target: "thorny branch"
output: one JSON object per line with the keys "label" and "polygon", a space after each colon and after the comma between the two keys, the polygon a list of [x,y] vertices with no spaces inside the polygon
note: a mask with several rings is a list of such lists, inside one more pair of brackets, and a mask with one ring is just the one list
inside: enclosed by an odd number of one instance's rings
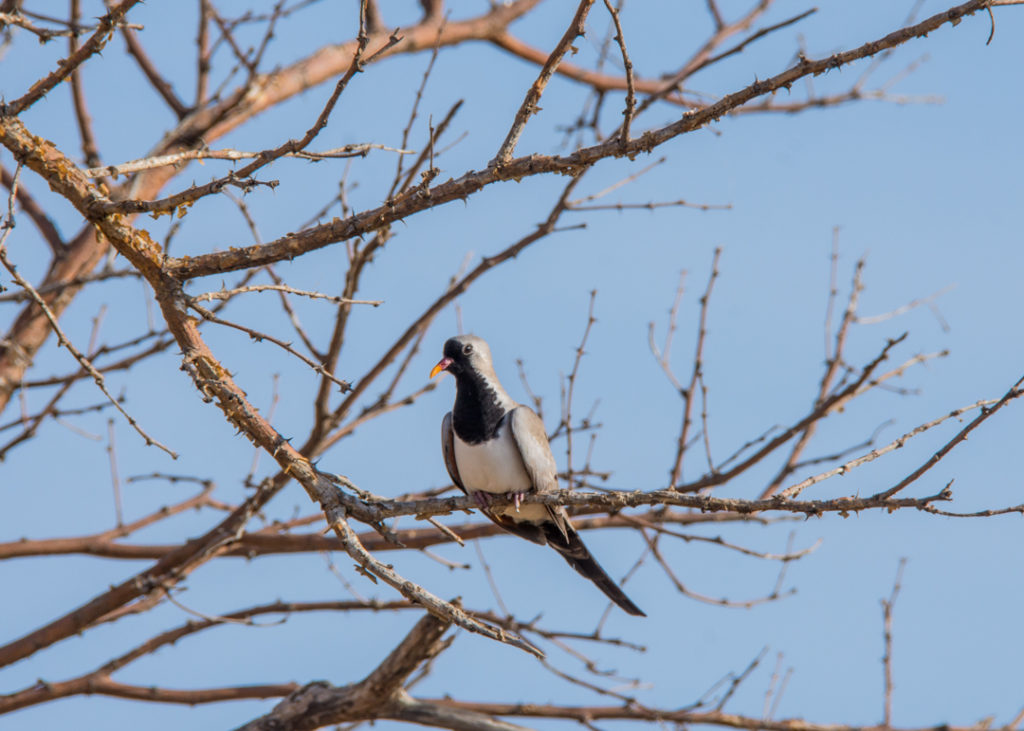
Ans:
{"label": "thorny branch", "polygon": [[[41,296],[30,283],[21,276],[8,257],[3,238],[0,238],[0,263],[7,271],[17,285],[23,289],[43,312],[58,339],[58,345],[65,347],[80,365],[93,379],[96,385],[112,404],[144,440],[147,445],[156,446],[176,460],[178,455],[162,443],[152,438],[107,389],[104,375],[97,370],[90,360],[72,343],[58,323],[55,315]],[[8,215],[4,225],[4,239],[14,226],[14,204],[18,183],[20,168],[14,175],[9,198]]]}
{"label": "thorny branch", "polygon": [[22,96],[9,103],[0,105],[0,116],[13,117],[21,113],[37,102],[51,90],[64,80],[91,56],[101,51],[111,37],[113,29],[119,26],[124,17],[131,8],[141,0],[124,0],[111,8],[107,15],[102,18],[92,36],[67,58],[63,60],[58,69],[36,83]]}
{"label": "thorny branch", "polygon": [[[0,303],[23,302],[22,314],[0,342],[0,410],[15,391],[23,398],[21,417],[0,427],[22,430],[0,455],[35,435],[45,419],[89,413],[107,405],[71,406],[61,401],[86,374],[148,442],[153,442],[104,386],[104,373],[130,367],[176,344],[183,354],[181,365],[199,394],[275,462],[278,472],[263,480],[247,479],[255,491],[231,505],[214,498],[214,483],[201,480],[202,492],[139,518],[90,535],[0,543],[0,559],[78,553],[110,558],[150,560],[154,563],[39,628],[0,646],[0,666],[14,664],[74,635],[172,600],[194,570],[215,559],[313,551],[345,551],[363,577],[390,586],[404,599],[267,604],[223,615],[209,615],[163,632],[72,680],[39,683],[0,698],[0,713],[82,693],[189,704],[287,696],[274,710],[243,728],[306,728],[384,718],[470,731],[509,731],[520,728],[498,717],[563,718],[591,728],[598,719],[622,719],[782,731],[847,731],[847,727],[727,714],[722,709],[761,658],[733,678],[717,708],[651,709],[599,684],[548,667],[566,681],[624,701],[621,707],[473,703],[413,698],[409,691],[451,641],[442,637],[452,624],[543,658],[542,646],[568,653],[595,675],[607,674],[567,641],[634,647],[628,641],[572,630],[561,632],[442,599],[374,555],[499,534],[491,522],[441,523],[435,516],[475,509],[473,499],[424,488],[401,499],[382,499],[346,478],[321,472],[310,460],[371,420],[415,402],[431,385],[405,385],[432,320],[482,276],[555,231],[563,212],[692,205],[680,200],[591,207],[569,199],[586,172],[603,159],[635,156],[732,114],[806,109],[869,96],[858,83],[844,94],[779,105],[769,96],[794,84],[887,51],[978,11],[1013,3],[972,0],[853,49],[814,61],[802,56],[787,70],[706,104],[683,86],[694,74],[807,17],[812,10],[755,30],[771,2],[760,0],[733,22],[710,0],[706,0],[714,31],[682,67],[659,78],[635,75],[621,24],[624,4],[605,1],[624,70],[618,77],[563,62],[584,29],[593,0],[580,0],[570,25],[552,52],[538,52],[510,34],[509,25],[536,6],[536,0],[497,4],[477,18],[453,22],[439,0],[422,0],[422,22],[389,34],[378,3],[362,1],[360,32],[354,40],[314,50],[308,57],[268,73],[260,72],[280,22],[313,3],[276,1],[268,13],[226,17],[210,0],[199,0],[195,105],[186,104],[156,67],[125,16],[138,0],[113,4],[95,26],[86,27],[73,0],[67,21],[31,14],[17,1],[0,2],[0,23],[42,39],[70,36],[69,55],[21,96],[0,109],[0,141],[14,156],[18,170],[3,175],[9,210],[0,239],[0,262],[22,291],[0,297]],[[670,539],[704,542],[755,558],[780,561],[779,585],[787,563],[813,550],[765,553],[726,539],[679,532],[667,526],[775,521],[791,517],[902,509],[975,518],[1024,511],[1024,505],[957,514],[937,507],[952,498],[950,487],[917,498],[897,495],[932,469],[982,423],[1022,394],[1023,377],[1001,397],[948,412],[850,460],[852,448],[815,459],[801,458],[818,425],[855,399],[929,356],[914,356],[886,374],[877,372],[903,337],[888,341],[876,358],[857,370],[844,359],[844,344],[856,317],[860,269],[811,409],[791,424],[755,436],[720,464],[712,460],[703,359],[708,301],[717,272],[718,252],[701,306],[694,367],[686,387],[672,375],[669,358],[682,289],[672,310],[664,348],[654,354],[685,402],[676,460],[666,489],[588,491],[603,473],[571,461],[573,427],[569,407],[593,309],[569,379],[564,426],[570,457],[567,483],[585,488],[526,498],[523,502],[569,506],[579,530],[629,528],[647,543],[634,568],[655,561],[681,592],[698,600],[747,605],[754,603],[712,599],[685,586],[660,549]],[[498,183],[554,173],[571,177],[538,227],[458,276],[388,346],[338,404],[331,400],[329,384],[350,385],[338,374],[349,368],[352,305],[382,303],[358,298],[362,275],[393,236],[392,226]],[[143,687],[114,681],[111,674],[181,638],[230,621],[251,624],[259,614],[386,609],[428,610],[392,653],[363,680],[351,685],[281,683],[201,689]],[[378,148],[400,156],[390,192],[362,211],[350,205],[347,179],[324,212],[340,202],[344,217],[263,242],[243,200],[236,201],[251,227],[255,245],[201,250],[195,256],[170,257],[167,249],[174,227],[161,245],[132,220],[136,212],[177,213],[230,185],[254,187],[256,171],[285,156],[315,161],[365,156]],[[485,41],[541,67],[492,163],[440,184],[436,143],[448,130],[461,99],[429,133],[409,171],[403,169],[403,157],[426,83],[440,50],[471,40]],[[119,165],[100,165],[79,70],[119,31],[148,81],[178,116],[175,127],[146,157]],[[296,449],[252,403],[230,371],[206,343],[189,308],[208,320],[275,343],[316,371],[321,382],[308,439]],[[400,146],[355,142],[316,154],[305,150],[325,127],[348,82],[374,61],[427,49],[432,53]],[[627,92],[617,135],[564,155],[534,154],[512,157],[523,131],[555,73],[587,85],[599,96],[612,89]],[[167,325],[117,345],[77,350],[57,320],[81,288],[130,276],[146,279]],[[976,408],[981,412],[908,476],[868,497],[841,494],[800,500],[802,491],[901,448],[912,438]],[[341,76],[306,134],[257,152],[208,148],[207,144],[303,90]],[[274,290],[313,359],[262,331],[225,320],[197,303]],[[58,146],[32,133],[17,115],[40,103],[64,80],[69,80],[85,169]],[[349,264],[340,296],[291,286],[268,266],[344,241]],[[38,229],[53,260],[36,287],[18,273],[4,245],[13,231],[15,201]],[[85,227],[66,242],[38,200],[18,183],[24,165],[75,208]],[[169,544],[128,544],[126,537],[191,510],[218,517],[195,539]],[[319,347],[303,328],[285,295],[327,300],[338,307],[329,344]],[[49,331],[77,358],[79,372],[27,382],[23,376]],[[160,199],[160,192],[190,161],[252,160],[239,170]],[[757,499],[725,498],[711,493],[774,456],[783,456],[783,466]],[[261,514],[273,498],[295,479],[321,512],[272,524]],[[698,388],[702,395],[701,430],[709,470],[685,484],[681,474]],[[630,128],[659,100],[689,107],[681,118],[633,137]],[[186,280],[247,269],[242,283],[191,297],[183,291]],[[900,585],[898,577],[885,609],[885,729],[891,728],[891,609]],[[154,342],[112,365],[95,366],[97,356]],[[129,269],[97,268],[109,247],[128,262]],[[211,75],[218,50],[238,66],[223,77]],[[822,463],[828,468],[785,487],[793,472]],[[254,48],[244,47],[244,27],[265,23]],[[28,408],[27,389],[45,389],[45,406]],[[291,531],[326,521],[334,536]],[[405,515],[425,522],[399,529],[395,519]],[[272,284],[249,284],[256,272],[267,272]],[[227,88],[238,69],[245,78],[234,91]],[[374,401],[367,392],[381,382],[384,390]]]}
{"label": "thorny branch", "polygon": [[[123,535],[120,529],[85,536],[48,539],[24,539],[0,544],[0,560],[30,556],[77,554],[119,559],[158,559],[174,549],[172,545],[114,542]],[[244,534],[218,556],[252,559],[265,555],[325,551],[345,551],[339,539],[320,533],[292,533],[291,528],[323,522],[323,515],[316,515],[290,525],[277,525]],[[770,523],[769,519],[730,513],[702,513],[660,507],[642,514],[577,517],[573,522],[578,531],[633,527],[640,525],[666,533],[665,525],[694,526],[705,523],[725,524],[741,522]],[[463,541],[503,535],[501,529],[486,520],[446,526],[447,532],[431,527],[394,529],[391,541],[374,531],[360,533],[359,538],[364,547],[371,552],[415,550],[452,542],[454,533]],[[790,560],[804,554],[764,554],[727,543],[722,538],[671,533],[685,541],[695,540],[717,544],[747,554],[770,560]],[[164,508],[151,522],[182,512],[175,507]],[[600,513],[600,509],[577,508],[574,515],[585,516]],[[200,508],[201,504],[190,504],[189,507]],[[235,506],[221,506],[230,510]]]}
{"label": "thorny branch", "polygon": [[[109,165],[87,168],[82,172],[88,177],[95,178],[109,176],[115,177],[166,166],[177,166],[189,161],[216,160],[234,161],[258,158],[266,153],[230,149],[216,150],[199,149],[182,151],[176,153],[129,161],[118,165]],[[390,147],[378,143],[346,144],[342,147],[315,152],[300,150],[284,152],[279,156],[316,161],[357,157],[365,157],[372,149],[393,152],[399,155],[415,154],[414,150]]]}
{"label": "thorny branch", "polygon": [[[305,58],[261,77],[251,78],[233,91],[217,91],[209,106],[188,116],[163,138],[155,150],[157,154],[172,154],[208,144],[267,110],[293,97],[305,89],[333,78],[349,68],[356,49],[356,41],[319,48]],[[449,47],[495,31],[529,11],[538,0],[518,0],[508,5],[497,6],[477,17],[446,23],[440,39],[433,21],[404,29],[404,40],[391,52],[408,54],[436,45]],[[73,284],[91,271],[107,252],[107,241],[88,223],[69,242],[67,255],[56,259],[37,289],[41,292],[56,288],[57,294],[47,296],[51,308],[58,315],[70,304],[81,288]],[[23,309],[7,336],[0,339],[0,409],[4,408],[36,353],[46,340],[49,328],[42,314],[30,306]],[[177,173],[175,169],[161,168],[134,176],[111,194],[115,200],[127,195],[138,198],[153,197]],[[218,17],[210,2],[200,5],[205,20]],[[209,70],[209,54],[199,65],[204,79]],[[379,38],[380,44],[386,43],[388,38]]]}
{"label": "thorny branch", "polygon": [[263,151],[250,163],[237,171],[231,171],[228,175],[201,186],[195,186],[183,192],[160,200],[148,202],[132,201],[107,203],[100,201],[94,204],[98,211],[105,213],[122,212],[132,213],[149,212],[168,212],[178,210],[193,203],[203,197],[219,192],[229,185],[236,185],[246,188],[251,187],[255,179],[250,177],[262,168],[285,155],[296,155],[304,150],[326,126],[330,116],[341,95],[353,77],[367,65],[386,52],[402,39],[394,34],[384,45],[364,60],[363,56],[369,41],[366,37],[361,39],[348,70],[338,82],[315,122],[299,140],[289,140],[272,150]]}
{"label": "thorny branch", "polygon": [[387,224],[455,200],[460,200],[498,181],[517,180],[544,173],[574,174],[605,158],[636,155],[651,150],[678,136],[701,128],[740,108],[746,103],[790,86],[799,79],[820,75],[932,32],[946,23],[954,23],[982,8],[988,0],[972,0],[927,19],[850,50],[817,60],[803,58],[785,71],[725,96],[713,104],[687,112],[678,121],[648,132],[625,145],[613,140],[587,147],[565,156],[532,155],[506,160],[429,188],[421,196],[409,196],[337,221],[312,227],[261,246],[240,248],[181,259],[170,259],[164,264],[174,278],[186,279],[261,265],[297,256],[352,237],[376,230]]}
{"label": "thorny branch", "polygon": [[514,119],[511,127],[491,164],[492,168],[504,165],[510,160],[521,135],[530,117],[540,111],[538,103],[546,87],[552,78],[562,59],[569,50],[574,40],[585,33],[585,21],[595,0],[580,0],[574,16],[562,37],[544,64],[539,75],[528,91]]}

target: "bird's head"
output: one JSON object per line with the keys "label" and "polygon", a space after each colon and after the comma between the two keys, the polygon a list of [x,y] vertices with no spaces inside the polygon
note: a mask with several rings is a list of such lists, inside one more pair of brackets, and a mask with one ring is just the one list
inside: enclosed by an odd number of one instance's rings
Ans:
{"label": "bird's head", "polygon": [[480,373],[493,373],[493,368],[490,351],[486,341],[474,335],[460,335],[446,341],[443,348],[443,357],[430,372],[431,378],[446,370],[456,376],[473,371]]}

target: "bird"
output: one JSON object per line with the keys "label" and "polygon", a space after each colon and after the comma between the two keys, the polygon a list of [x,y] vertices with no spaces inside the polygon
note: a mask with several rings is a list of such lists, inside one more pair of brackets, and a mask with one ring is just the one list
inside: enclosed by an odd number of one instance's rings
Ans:
{"label": "bird", "polygon": [[[443,371],[452,374],[457,385],[453,409],[443,417],[441,430],[442,452],[447,470],[455,485],[474,499],[487,517],[508,532],[538,544],[551,546],[580,574],[590,580],[611,600],[630,615],[647,616],[607,574],[583,543],[563,506],[521,502],[525,495],[550,493],[558,489],[556,465],[542,420],[530,407],[517,403],[503,388],[495,372],[489,345],[476,335],[461,335],[447,340],[443,347],[443,356],[430,372],[431,379]],[[491,508],[491,495],[506,495],[511,504]]]}

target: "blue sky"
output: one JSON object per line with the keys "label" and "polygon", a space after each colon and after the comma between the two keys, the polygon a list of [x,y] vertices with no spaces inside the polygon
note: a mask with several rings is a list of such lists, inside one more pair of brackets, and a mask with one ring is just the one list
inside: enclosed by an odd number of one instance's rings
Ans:
{"label": "blue sky", "polygon": [[[941,104],[872,101],[792,115],[745,115],[672,141],[647,158],[601,163],[576,192],[592,194],[666,155],[668,161],[604,199],[608,202],[688,201],[732,206],[727,212],[679,208],[566,215],[588,227],[558,232],[484,277],[459,302],[463,324],[490,342],[499,376],[515,398],[527,400],[514,363],[522,358],[551,428],[557,420],[560,376],[570,371],[594,289],[596,318],[576,390],[576,413],[598,406],[594,463],[617,488],[654,489],[664,486],[680,418],[680,401],[647,350],[648,322],[663,334],[680,270],[688,272],[675,350],[678,372],[688,375],[699,305],[715,247],[723,248],[705,347],[711,450],[719,460],[772,425],[796,420],[811,404],[823,367],[823,328],[833,231],[838,226],[840,296],[847,294],[855,260],[866,256],[861,313],[874,316],[951,286],[935,306],[853,330],[846,354],[853,365],[867,363],[890,336],[910,332],[893,361],[948,348],[950,355],[911,370],[901,384],[916,393],[875,392],[827,423],[808,455],[820,455],[861,442],[886,421],[882,443],[956,407],[1002,395],[1024,369],[1024,340],[1020,337],[1024,142],[1020,134],[1024,13],[997,7],[994,40],[984,13],[898,49],[873,76],[878,85],[920,61],[890,92],[911,97],[941,96]],[[901,511],[753,526],[707,526],[693,531],[773,553],[823,542],[814,554],[790,565],[783,585],[796,595],[749,609],[716,608],[681,597],[655,564],[646,564],[626,587],[649,619],[612,614],[606,630],[648,646],[647,653],[593,648],[601,666],[651,683],[630,692],[645,704],[676,708],[695,700],[726,673],[741,670],[766,645],[770,652],[728,708],[760,715],[778,652],[792,673],[775,715],[857,725],[879,722],[882,706],[882,613],[900,558],[908,559],[895,616],[895,725],[1007,723],[1024,704],[1020,682],[1021,516],[966,520]],[[369,271],[361,294],[386,303],[356,316],[339,375],[356,379],[463,264],[503,249],[542,221],[564,179],[537,178],[498,186],[406,221]],[[417,618],[407,614],[297,617],[275,628],[218,628],[145,659],[118,676],[126,682],[183,687],[328,679],[342,685],[370,670]],[[163,471],[214,478],[225,501],[241,500],[253,450],[195,390],[172,352],[111,382],[154,435],[183,454],[174,464],[115,419],[121,476]],[[51,424],[0,465],[0,541],[102,531],[114,520],[108,458],[101,444]],[[466,137],[439,159],[443,180],[487,164],[537,69],[478,43],[441,53],[423,98],[413,146],[458,98],[467,99],[449,138]],[[446,380],[412,407],[373,422],[326,454],[321,466],[384,496],[447,484],[436,435],[455,388]],[[785,68],[801,39],[813,58],[851,47],[900,27],[912,3],[825,3],[813,17],[692,81],[702,93],[719,96]],[[481,544],[510,610],[560,628],[592,630],[606,602],[552,553],[505,536]],[[523,653],[463,633],[417,692],[465,699],[609,703],[553,678]],[[275,599],[348,598],[320,555],[210,563],[188,579],[181,602],[212,615]],[[953,478],[954,510],[997,508],[1022,503],[1018,456],[1024,417],[1018,404],[993,417],[909,492],[931,495]],[[0,584],[15,592],[0,623],[3,639],[15,638],[145,566],[64,557],[0,562]],[[84,71],[105,161],[142,157],[173,120],[123,58],[117,41]],[[355,78],[316,148],[369,140],[397,146],[429,53],[387,60]],[[5,717],[3,728],[232,726],[270,709],[269,701],[191,708],[76,697]],[[316,379],[284,354],[234,333],[209,329],[207,340],[259,408],[270,405],[273,373],[283,374],[274,425],[286,436],[305,436]],[[66,641],[0,673],[0,693],[86,671],[116,652],[189,617],[167,605]],[[671,68],[707,31],[703,6],[631,3],[622,18],[637,72],[652,76]],[[265,241],[295,229],[333,195],[344,164],[283,160],[271,169],[282,185],[247,197]],[[777,565],[689,542],[665,550],[678,576],[695,592],[744,600],[772,591]],[[453,572],[420,555],[385,555],[405,574],[444,596],[462,595],[469,606],[495,607],[475,549],[444,545],[435,552],[474,569]],[[885,459],[810,489],[806,497],[871,494],[898,481],[961,428],[954,420]],[[145,330],[147,288],[124,280],[81,296],[62,321],[73,338],[86,341],[96,309],[108,302],[105,333]],[[153,55],[190,97],[192,19],[174,25],[181,6],[152,2],[132,12]],[[229,200],[197,204],[174,243],[177,255],[250,243],[249,231]],[[307,129],[329,91],[319,87],[233,133],[216,145],[261,150]],[[301,25],[284,24],[267,61],[283,64],[321,43],[351,36],[353,11],[323,3]],[[558,128],[574,119],[586,90],[556,77],[517,152],[560,153]],[[21,37],[3,60],[0,93],[14,99],[62,50]],[[337,293],[345,270],[344,247],[335,245],[278,269],[293,286]],[[27,126],[72,153],[79,150],[66,88],[59,88],[23,118]],[[351,164],[352,204],[359,209],[378,205],[394,172],[393,158],[377,153]],[[644,548],[636,534],[612,531],[583,537],[611,575],[623,576]],[[568,20],[568,5],[549,1],[515,32],[538,47],[552,48]],[[450,309],[433,326],[400,392],[421,386],[457,321]],[[124,486],[129,518],[181,498],[187,488],[155,482]],[[46,260],[26,220],[7,244],[22,272],[38,280]],[[192,513],[138,535],[139,542],[179,540],[205,530],[216,516]],[[285,334],[288,327],[270,298],[247,302],[245,321]],[[50,208],[65,236],[78,229],[77,218],[26,171],[24,181]],[[298,486],[290,485],[268,510],[270,519],[312,510]],[[38,376],[70,371],[75,363],[51,342],[36,359]],[[846,88],[868,65],[863,62],[813,81],[818,92]],[[772,470],[769,465],[722,489],[722,494],[752,497]],[[332,311],[315,303],[300,303],[305,324],[322,334]],[[587,63],[606,26],[599,6],[577,62]],[[334,556],[340,570],[363,594],[393,598],[356,575],[345,556]],[[676,119],[681,110],[663,105],[637,124],[654,127]],[[172,187],[205,180],[221,167],[192,166]],[[807,8],[786,0],[763,20],[768,25]],[[106,439],[106,414],[74,421]],[[71,395],[78,406],[103,400],[84,383]],[[413,17],[415,2],[387,11],[391,24]],[[605,128],[617,119],[621,96],[610,95]],[[454,17],[482,11],[483,2],[453,8]],[[161,239],[168,222],[138,221]],[[556,655],[555,665],[578,672],[574,659]],[[948,6],[927,0],[921,17]],[[214,277],[189,291],[222,286]],[[17,310],[0,304],[5,323]],[[745,3],[722,3],[733,14]]]}

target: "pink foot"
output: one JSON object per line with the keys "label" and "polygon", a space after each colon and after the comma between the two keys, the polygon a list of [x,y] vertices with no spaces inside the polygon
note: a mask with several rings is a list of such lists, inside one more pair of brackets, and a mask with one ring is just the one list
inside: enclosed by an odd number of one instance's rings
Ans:
{"label": "pink foot", "polygon": [[488,510],[490,507],[490,498],[487,492],[480,491],[476,491],[471,494],[481,510]]}
{"label": "pink foot", "polygon": [[507,494],[507,498],[511,500],[514,506],[517,513],[519,512],[520,506],[525,495],[525,493],[521,492],[512,492]]}

